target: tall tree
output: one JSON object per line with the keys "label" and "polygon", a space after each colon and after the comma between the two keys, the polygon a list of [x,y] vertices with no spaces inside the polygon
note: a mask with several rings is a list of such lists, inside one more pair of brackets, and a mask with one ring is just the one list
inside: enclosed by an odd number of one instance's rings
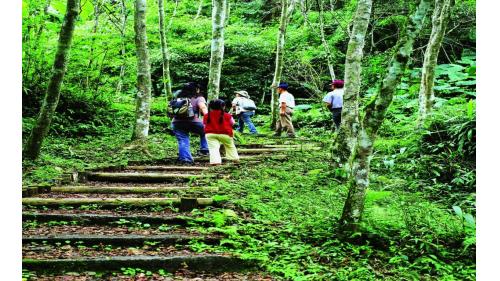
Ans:
{"label": "tall tree", "polygon": [[80,0],[67,0],[66,12],[59,36],[58,46],[54,61],[53,70],[44,99],[42,106],[35,125],[32,130],[25,147],[23,155],[28,159],[34,159],[38,158],[43,141],[49,130],[52,119],[60,97],[60,90],[66,70],[76,21],[80,10]]}
{"label": "tall tree", "polygon": [[116,90],[119,94],[122,92],[123,82],[125,76],[126,60],[126,46],[127,42],[126,37],[126,31],[128,12],[126,7],[125,0],[120,0],[120,22],[119,29],[121,41],[121,47],[120,51],[121,61],[119,79],[117,86],[117,90]]}
{"label": "tall tree", "polygon": [[199,0],[199,2],[196,15],[194,18],[195,19],[196,19],[200,16],[203,6],[204,0]]}
{"label": "tall tree", "polygon": [[211,55],[209,70],[208,91],[208,96],[209,100],[218,98],[220,89],[220,81],[222,66],[224,51],[224,28],[226,21],[226,17],[228,5],[227,4],[227,0],[212,0],[212,32]]}
{"label": "tall tree", "polygon": [[169,58],[168,49],[165,32],[164,9],[164,0],[158,0],[159,22],[160,36],[162,55],[162,73],[163,87],[165,91],[167,99],[169,99],[173,97],[172,93]]}
{"label": "tall tree", "polygon": [[146,0],[135,0],[135,7],[134,26],[135,34],[135,39],[137,62],[137,85],[136,108],[135,121],[132,140],[137,140],[141,142],[145,141],[148,135],[150,119],[151,80],[149,54],[147,44],[146,21]]}
{"label": "tall tree", "polygon": [[[317,0],[317,3],[319,7],[319,12],[320,30],[320,34],[322,43],[326,53],[327,60],[327,64],[329,69],[330,75],[332,80],[334,80],[336,76],[335,75],[333,64],[333,59],[332,54],[330,48],[326,39],[324,28],[324,13],[323,4],[324,4],[322,0]],[[332,7],[332,11],[333,13],[333,9]]]}
{"label": "tall tree", "polygon": [[343,98],[342,123],[338,133],[335,138],[333,150],[333,156],[336,158],[337,164],[346,164],[354,146],[359,125],[358,109],[359,99],[359,94],[361,83],[361,71],[362,67],[361,63],[364,55],[363,51],[365,44],[365,39],[367,30],[370,20],[372,5],[373,0],[360,0],[357,5],[356,13],[353,20],[353,25],[346,55],[345,68],[345,90]]}
{"label": "tall tree", "polygon": [[421,127],[427,116],[431,112],[434,99],[434,92],[433,88],[434,86],[435,70],[437,63],[438,56],[444,36],[450,13],[451,0],[435,0],[435,6],[432,18],[432,29],[429,41],[425,52],[422,70],[422,75],[419,93],[419,114],[418,127]]}
{"label": "tall tree", "polygon": [[296,0],[281,0],[281,11],[280,22],[277,37],[276,57],[275,62],[275,70],[272,84],[271,85],[271,116],[272,114],[271,130],[275,127],[278,115],[278,95],[275,88],[279,85],[281,78],[283,66],[283,61],[285,46],[285,42],[286,30],[291,16],[293,12]]}
{"label": "tall tree", "polygon": [[369,182],[370,162],[373,150],[373,146],[377,132],[385,118],[385,114],[392,101],[394,93],[402,78],[412,52],[415,39],[421,30],[427,14],[431,7],[431,0],[421,0],[417,10],[411,18],[406,30],[405,34],[401,39],[398,45],[397,52],[392,59],[389,65],[388,71],[377,94],[376,99],[369,103],[366,107],[365,114],[361,124],[360,131],[357,136],[355,148],[351,157],[351,171],[348,196],[345,203],[340,221],[341,230],[348,232],[352,232],[356,231],[362,217],[366,192]]}
{"label": "tall tree", "polygon": [[96,37],[98,32],[99,24],[99,19],[101,12],[101,8],[102,4],[100,0],[93,0],[92,2],[94,10],[93,16],[94,24],[92,30],[92,34],[90,46],[89,59],[86,72],[87,73],[84,84],[86,89],[90,89],[90,83],[92,72],[92,67],[94,63],[94,59],[95,57],[94,53],[95,49],[95,45]]}

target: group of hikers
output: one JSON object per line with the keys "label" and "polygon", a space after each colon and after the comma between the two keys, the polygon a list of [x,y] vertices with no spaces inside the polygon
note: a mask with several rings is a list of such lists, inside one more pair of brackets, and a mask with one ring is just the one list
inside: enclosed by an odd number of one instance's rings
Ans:
{"label": "group of hikers", "polygon": [[[177,163],[183,165],[194,165],[194,160],[190,150],[190,133],[200,136],[200,147],[197,153],[200,156],[209,156],[211,165],[219,165],[223,162],[220,153],[220,147],[224,146],[226,159],[230,161],[238,162],[239,158],[233,137],[233,127],[235,123],[232,113],[237,117],[237,123],[236,130],[243,133],[246,124],[251,134],[258,134],[257,130],[251,119],[254,115],[257,108],[247,91],[235,91],[235,97],[229,106],[224,100],[218,99],[212,100],[208,103],[201,93],[200,86],[196,83],[190,82],[183,85],[183,88],[174,94],[174,99],[168,104],[168,111],[172,119],[172,128],[178,144],[178,154]],[[280,136],[284,130],[288,137],[292,138],[296,136],[292,121],[292,117],[295,106],[294,96],[288,92],[288,83],[282,82],[275,88],[279,94],[279,119],[276,123],[276,128],[274,136]],[[323,101],[326,107],[332,112],[333,120],[336,130],[340,127],[343,98],[344,81],[335,79],[331,84],[331,91],[324,96]]]}

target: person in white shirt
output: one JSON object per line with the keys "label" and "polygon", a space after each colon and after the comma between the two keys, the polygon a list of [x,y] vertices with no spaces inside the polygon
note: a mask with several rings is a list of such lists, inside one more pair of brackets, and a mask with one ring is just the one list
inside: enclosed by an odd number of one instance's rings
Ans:
{"label": "person in white shirt", "polygon": [[323,101],[328,109],[332,112],[333,120],[336,130],[340,129],[343,101],[344,87],[344,80],[334,80],[331,85],[333,90],[323,97]]}
{"label": "person in white shirt", "polygon": [[293,95],[287,91],[288,87],[287,83],[281,82],[277,88],[279,95],[279,120],[277,120],[275,136],[281,136],[282,131],[286,130],[288,137],[295,138],[295,131],[293,126],[292,121],[293,110],[295,106],[295,101]]}
{"label": "person in white shirt", "polygon": [[256,108],[255,103],[251,100],[247,91],[236,91],[236,97],[233,99],[232,104],[233,111],[236,115],[238,120],[238,127],[236,130],[243,134],[244,126],[246,123],[248,127],[251,134],[257,134],[257,130],[251,120],[251,118],[255,113]]}

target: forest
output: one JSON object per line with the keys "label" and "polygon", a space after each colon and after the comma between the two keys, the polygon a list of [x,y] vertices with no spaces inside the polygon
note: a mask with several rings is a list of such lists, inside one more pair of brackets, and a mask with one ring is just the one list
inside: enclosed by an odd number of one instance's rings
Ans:
{"label": "forest", "polygon": [[[22,0],[22,280],[451,280],[476,280],[476,0],[467,0],[131,0]],[[198,114],[202,133],[182,129],[179,124],[187,124],[173,108],[194,89],[185,106]],[[229,133],[214,133],[209,117],[216,113],[231,120]],[[340,109],[324,101],[341,88]],[[251,99],[256,106],[243,107],[234,101],[240,97]],[[294,103],[284,99],[289,92]],[[222,144],[222,157],[216,157]]]}

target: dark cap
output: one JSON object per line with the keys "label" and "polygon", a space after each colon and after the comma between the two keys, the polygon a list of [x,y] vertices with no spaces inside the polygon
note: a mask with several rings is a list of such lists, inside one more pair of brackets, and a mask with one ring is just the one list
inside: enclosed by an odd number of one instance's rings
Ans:
{"label": "dark cap", "polygon": [[281,88],[286,90],[287,88],[288,90],[288,84],[285,82],[281,82],[277,87],[277,88]]}

